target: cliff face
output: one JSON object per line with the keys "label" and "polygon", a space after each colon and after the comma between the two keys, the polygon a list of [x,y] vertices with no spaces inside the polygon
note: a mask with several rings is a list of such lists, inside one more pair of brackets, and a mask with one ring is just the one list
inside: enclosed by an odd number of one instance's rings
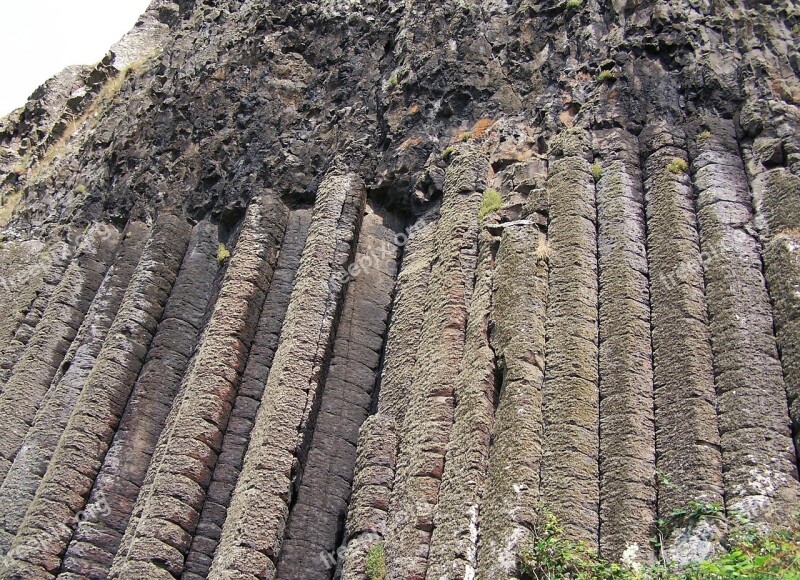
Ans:
{"label": "cliff face", "polygon": [[[800,5],[792,0],[579,1],[355,0],[308,2],[155,0],[137,25],[98,66],[67,68],[0,124],[2,318],[0,329],[0,578],[364,579],[368,552],[381,545],[391,579],[521,578],[517,558],[547,512],[556,515],[567,537],[610,559],[690,561],[709,557],[742,519],[764,527],[785,525],[800,507],[796,449],[800,443]],[[657,522],[695,502],[721,507],[716,517],[682,521],[654,552]]]}

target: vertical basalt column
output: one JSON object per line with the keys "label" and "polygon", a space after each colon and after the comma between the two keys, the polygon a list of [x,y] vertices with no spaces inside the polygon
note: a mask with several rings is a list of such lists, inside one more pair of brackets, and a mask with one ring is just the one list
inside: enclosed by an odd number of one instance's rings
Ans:
{"label": "vertical basalt column", "polygon": [[369,551],[373,546],[380,544],[385,533],[392,487],[395,470],[397,442],[397,436],[393,419],[387,415],[379,414],[368,418],[362,426],[359,436],[355,471],[344,539],[346,549],[332,554],[325,554],[323,558],[331,565],[341,564],[341,580],[364,580],[366,573],[366,558]]}
{"label": "vertical basalt column", "polygon": [[596,133],[594,147],[600,156],[601,176],[596,185],[598,227],[599,300],[600,480],[600,553],[607,558],[618,561],[624,553],[637,560],[653,560],[649,542],[656,517],[655,458],[655,429],[653,411],[653,378],[644,200],[637,139],[621,129]]}
{"label": "vertical basalt column", "polygon": [[133,222],[127,227],[120,251],[101,285],[78,333],[60,369],[56,375],[45,399],[0,490],[0,552],[6,553],[35,494],[76,402],[100,352],[112,323],[121,304],[124,293],[121,289],[127,287],[139,260],[149,233],[149,227],[141,222]]}
{"label": "vertical basalt column", "polygon": [[736,141],[732,121],[705,119],[703,123],[711,128],[711,136],[694,140],[692,148],[692,174],[697,194],[697,209],[704,263],[706,289],[712,343],[724,472],[726,506],[729,511],[736,510],[755,521],[785,522],[798,499],[798,485],[795,453],[789,426],[785,386],[773,331],[773,317],[754,228],[750,191]]}
{"label": "vertical basalt column", "polygon": [[473,297],[469,304],[465,336],[464,352],[453,395],[455,403],[454,421],[447,448],[436,510],[428,560],[427,578],[456,579],[474,577],[477,565],[478,519],[487,471],[494,413],[495,379],[495,355],[489,342],[489,328],[492,310],[492,294],[494,254],[498,240],[484,228],[479,235],[479,249]]}
{"label": "vertical basalt column", "polygon": [[540,471],[542,456],[542,394],[545,366],[545,332],[548,280],[547,239],[534,223],[504,229],[497,256],[494,280],[492,342],[502,380],[492,434],[493,441],[488,466],[488,481],[480,511],[479,527],[478,578],[517,578],[517,557],[519,544],[528,539],[540,497]]}
{"label": "vertical basalt column", "polygon": [[279,340],[282,327],[311,220],[311,209],[298,209],[291,212],[284,235],[276,268],[264,305],[256,334],[238,392],[201,514],[186,562],[183,578],[187,580],[199,580],[207,576],[218,544],[232,494],[241,470],[250,435]]}
{"label": "vertical basalt column", "polygon": [[583,131],[567,131],[558,136],[552,144],[547,182],[550,216],[548,231],[550,262],[545,383],[543,391],[543,413],[544,423],[541,489],[543,503],[560,521],[567,536],[575,541],[582,541],[591,549],[597,549],[599,524],[598,515],[599,488],[598,457],[598,294],[595,189],[590,170],[588,140]]}
{"label": "vertical basalt column", "polygon": [[217,225],[202,221],[193,230],[187,252],[146,358],[103,466],[96,480],[86,508],[87,513],[101,513],[107,507],[109,513],[94,521],[86,521],[76,531],[64,557],[60,578],[106,578],[146,473],[159,435],[197,342],[208,303],[213,292],[217,269],[215,254],[218,247]]}
{"label": "vertical basalt column", "polygon": [[13,462],[57,371],[70,347],[113,258],[121,235],[117,229],[107,224],[95,225],[85,234],[80,247],[49,303],[25,352],[14,367],[14,371],[0,396],[0,416],[4,427],[0,432],[0,481],[5,478]]}
{"label": "vertical basalt column", "polygon": [[360,431],[354,477],[342,547],[335,554],[325,554],[326,563],[340,565],[344,579],[364,579],[366,554],[372,546],[382,542],[392,517],[389,508],[395,472],[398,434],[398,425],[402,425],[417,358],[431,268],[434,257],[433,237],[439,212],[439,207],[433,207],[408,229],[407,237],[400,236],[398,241],[405,242],[402,267],[398,276],[385,350],[377,404],[377,414],[367,420]]}
{"label": "vertical basalt column", "polygon": [[377,213],[369,206],[361,226],[358,245],[338,327],[329,370],[327,374],[319,412],[303,474],[290,515],[278,565],[277,578],[287,580],[298,578],[328,580],[332,566],[321,555],[335,551],[341,538],[353,479],[359,430],[370,411],[384,344],[397,271],[398,247],[396,240],[398,226],[390,216]]}
{"label": "vertical basalt column", "polygon": [[[719,446],[712,354],[708,327],[702,264],[692,190],[687,175],[670,171],[679,160],[686,161],[685,140],[682,130],[670,124],[654,121],[647,126],[640,137],[643,159],[647,230],[647,251],[649,272],[654,383],[654,414],[656,429],[656,474],[658,495],[657,510],[660,517],[666,518],[676,510],[684,509],[691,501],[722,505],[723,500],[722,462]],[[672,538],[663,538],[666,559],[682,562],[711,555],[720,536],[717,522],[703,521],[675,531]]]}
{"label": "vertical basalt column", "polygon": [[751,180],[756,220],[763,248],[762,253],[767,283],[773,307],[774,322],[788,399],[796,452],[800,451],[800,291],[800,205],[800,177],[783,168],[764,168],[757,152],[767,149],[766,155],[770,154],[769,146],[774,147],[774,142],[759,143],[757,139],[747,164]]}
{"label": "vertical basalt column", "polygon": [[433,238],[440,209],[436,207],[417,220],[406,235],[402,266],[397,281],[392,313],[385,350],[378,401],[378,413],[391,417],[396,427],[402,425],[407,408],[408,396],[413,380],[414,370],[419,353],[419,340],[422,329],[432,263],[435,257]]}
{"label": "vertical basalt column", "polygon": [[301,260],[281,336],[245,457],[244,465],[233,495],[209,578],[273,578],[292,500],[294,480],[302,473],[301,459],[305,454],[304,445],[316,420],[321,384],[329,358],[337,318],[344,292],[344,272],[353,255],[366,200],[366,188],[359,176],[331,171],[323,180],[318,191],[306,245]]}
{"label": "vertical basalt column", "polygon": [[477,216],[490,167],[485,155],[468,149],[456,154],[446,173],[440,219],[437,223],[433,241],[435,256],[430,275],[413,379],[407,397],[407,409],[400,434],[397,470],[391,505],[392,519],[386,533],[386,553],[389,573],[388,578],[420,579],[425,576],[435,508],[437,503],[446,450],[453,421],[454,395],[464,348],[467,312],[472,295],[477,254],[479,226]]}
{"label": "vertical basalt column", "polygon": [[261,310],[271,283],[289,211],[279,198],[270,192],[253,200],[248,208],[237,243],[211,316],[180,392],[173,404],[148,467],[146,476],[112,566],[109,578],[170,578],[181,574],[220,448],[234,400],[256,330]]}
{"label": "vertical basalt column", "polygon": [[[0,578],[50,578],[58,571],[63,554],[78,522],[77,514],[83,510],[96,477],[102,465],[151,342],[187,247],[191,227],[181,218],[163,213],[158,218],[107,338],[78,400],[44,477],[9,551],[9,566],[0,574]],[[107,516],[104,510],[100,513],[82,515],[92,518]]]}

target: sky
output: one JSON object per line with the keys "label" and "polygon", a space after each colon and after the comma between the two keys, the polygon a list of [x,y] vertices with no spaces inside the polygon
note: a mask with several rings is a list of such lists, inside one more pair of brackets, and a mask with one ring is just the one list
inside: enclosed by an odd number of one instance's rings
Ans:
{"label": "sky", "polygon": [[93,64],[101,60],[111,46],[130,30],[151,0],[0,0],[0,116],[4,116],[24,104],[31,93],[48,79],[70,64]]}

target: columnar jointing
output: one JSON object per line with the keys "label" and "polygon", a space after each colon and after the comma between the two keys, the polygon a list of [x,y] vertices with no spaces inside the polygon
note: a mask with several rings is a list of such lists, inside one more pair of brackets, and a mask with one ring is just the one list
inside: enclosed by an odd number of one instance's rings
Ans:
{"label": "columnar jointing", "polygon": [[306,246],[303,252],[281,337],[252,433],[241,474],[236,485],[209,578],[274,578],[293,493],[294,480],[302,473],[301,457],[305,454],[304,443],[315,423],[321,385],[329,358],[334,330],[343,295],[343,273],[352,258],[366,199],[366,187],[356,175],[331,171],[322,182],[318,191]]}
{"label": "columnar jointing", "polygon": [[581,131],[567,131],[552,142],[547,184],[550,213],[548,232],[550,248],[550,263],[545,384],[543,392],[544,442],[542,464],[541,492],[543,504],[562,522],[565,533],[573,540],[584,541],[589,548],[596,549],[598,544],[599,475],[598,470],[598,295],[595,190],[590,169],[587,136]]}
{"label": "columnar jointing", "polygon": [[66,270],[73,257],[73,245],[64,241],[57,241],[48,246],[36,241],[28,241],[15,246],[8,246],[5,251],[9,253],[8,260],[4,265],[4,275],[1,286],[0,297],[7,310],[7,314],[0,323],[0,394],[12,373],[14,366],[23,354],[37,327],[51,298],[62,280]]}
{"label": "columnar jointing", "polygon": [[[647,227],[647,247],[652,315],[652,339],[654,370],[654,408],[656,428],[656,476],[658,487],[658,515],[663,518],[695,501],[723,505],[722,468],[717,421],[712,355],[708,326],[701,256],[691,185],[685,173],[669,171],[686,160],[685,141],[682,130],[669,123],[654,121],[645,128],[640,139],[644,163],[644,181]],[[684,562],[691,558],[706,557],[712,553],[720,534],[715,521],[704,521],[674,532],[673,538],[663,538],[666,559]]]}
{"label": "columnar jointing", "polygon": [[434,207],[411,227],[406,239],[402,267],[398,275],[380,382],[377,414],[366,421],[360,430],[355,471],[343,543],[346,549],[328,556],[331,562],[340,565],[343,579],[362,580],[365,573],[365,558],[369,548],[383,539],[390,520],[394,514],[389,511],[391,494],[395,473],[398,430],[404,420],[418,352],[434,250],[435,221],[438,217],[438,208]]}
{"label": "columnar jointing", "polygon": [[60,578],[106,578],[145,476],[156,442],[195,347],[214,284],[217,268],[215,256],[218,245],[216,225],[202,221],[193,230],[187,252],[146,359],[102,468],[96,480],[86,509],[87,513],[109,512],[93,521],[89,519],[77,529],[65,555]]}
{"label": "columnar jointing", "polygon": [[359,429],[370,412],[382,354],[397,271],[398,249],[396,238],[399,227],[390,216],[380,215],[368,207],[361,229],[350,281],[348,285],[312,442],[289,522],[279,561],[277,579],[293,580],[299,578],[324,580],[330,577],[333,566],[323,555],[334,551],[342,535],[353,478]]}
{"label": "columnar jointing", "polygon": [[232,494],[241,470],[250,436],[276,350],[302,252],[305,244],[311,219],[311,209],[296,209],[291,212],[285,230],[277,264],[262,311],[255,337],[226,430],[221,449],[186,562],[183,578],[187,580],[198,580],[207,576],[218,544]]}
{"label": "columnar jointing", "polygon": [[157,327],[188,244],[190,227],[184,220],[164,213],[159,217],[100,354],[78,400],[41,484],[9,551],[10,563],[0,578],[50,578],[58,571],[63,554],[78,522],[76,514],[84,508],[94,481],[102,465]]}
{"label": "columnar jointing", "polygon": [[0,396],[0,417],[3,417],[4,427],[0,432],[0,480],[5,478],[15,458],[58,369],[71,345],[113,258],[120,236],[118,229],[105,224],[97,224],[85,235],[75,258],[70,264],[48,305],[23,355],[14,367],[13,373]]}
{"label": "columnar jointing", "polygon": [[0,490],[0,542],[3,555],[7,551],[35,494],[76,402],[101,350],[124,296],[120,289],[127,287],[138,263],[149,233],[149,227],[139,221],[128,225],[120,251],[99,289],[72,345],[55,377],[44,401]]}
{"label": "columnar jointing", "polygon": [[765,168],[764,163],[771,162],[774,155],[775,141],[765,138],[755,140],[747,164],[752,181],[753,204],[756,212],[756,221],[763,246],[762,255],[768,287],[772,302],[775,327],[789,403],[796,452],[800,450],[800,291],[800,203],[800,177],[783,167]]}
{"label": "columnar jointing", "polygon": [[181,574],[220,448],[241,376],[244,370],[262,306],[271,282],[289,210],[274,194],[266,193],[251,202],[211,317],[203,333],[200,346],[161,433],[133,512],[111,568],[110,578],[171,578]]}
{"label": "columnar jointing", "polygon": [[704,124],[710,128],[710,136],[693,140],[692,174],[697,192],[697,208],[704,262],[710,326],[715,365],[715,373],[725,484],[725,495],[728,511],[735,510],[756,521],[782,521],[798,497],[799,490],[794,447],[790,433],[784,381],[773,332],[773,318],[762,270],[761,259],[753,225],[751,198],[732,123],[724,120],[704,119]]}
{"label": "columnar jointing", "polygon": [[493,441],[488,468],[488,482],[480,510],[480,540],[478,556],[478,578],[517,578],[517,555],[520,544],[529,538],[531,523],[536,521],[536,511],[540,498],[540,473],[542,454],[542,394],[545,366],[545,327],[548,279],[547,238],[534,223],[505,228],[497,254],[493,294],[493,314],[494,328],[491,338],[502,380],[492,434]]}
{"label": "columnar jointing", "polygon": [[441,214],[434,236],[435,259],[431,271],[425,310],[413,378],[401,432],[395,484],[392,495],[391,511],[393,518],[387,529],[387,561],[390,578],[421,578],[425,576],[435,508],[444,465],[445,453],[453,421],[454,395],[464,350],[467,310],[473,289],[479,231],[477,216],[490,167],[485,155],[468,150],[456,154],[446,173]]}
{"label": "columnar jointing", "polygon": [[656,509],[655,468],[655,430],[653,412],[653,376],[644,203],[637,142],[635,137],[620,129],[594,133],[594,148],[599,154],[600,177],[596,185],[598,229],[599,293],[600,487],[600,550],[603,556],[617,561],[625,554],[632,559],[651,560],[650,540]]}
{"label": "columnar jointing", "polygon": [[492,306],[492,282],[497,239],[484,228],[479,235],[479,248],[473,297],[469,303],[464,350],[453,395],[455,405],[453,426],[448,443],[431,540],[427,578],[464,578],[474,577],[477,566],[478,518],[487,470],[494,414],[495,382],[495,356],[489,342],[489,328]]}

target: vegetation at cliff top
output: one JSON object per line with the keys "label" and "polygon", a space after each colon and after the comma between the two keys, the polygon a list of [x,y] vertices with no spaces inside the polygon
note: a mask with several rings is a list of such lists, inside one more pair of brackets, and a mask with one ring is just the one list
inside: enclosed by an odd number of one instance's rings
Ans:
{"label": "vegetation at cliff top", "polygon": [[499,193],[494,189],[489,188],[484,191],[482,202],[478,214],[478,220],[482,219],[488,214],[498,210],[502,207],[502,199]]}
{"label": "vegetation at cliff top", "polygon": [[610,82],[616,80],[616,79],[612,71],[608,70],[604,70],[599,73],[597,78],[598,82],[602,83],[605,82]]}
{"label": "vegetation at cliff top", "polygon": [[[623,555],[623,563],[619,564],[598,557],[585,547],[567,540],[554,515],[542,507],[534,538],[521,547],[518,560],[519,570],[524,580],[552,580],[559,579],[592,580],[686,580],[770,579],[800,580],[800,519],[790,528],[763,534],[751,526],[744,525],[728,538],[728,552],[713,559],[693,564],[681,569],[669,563],[646,567],[635,561],[635,554]],[[705,517],[688,505],[680,517],[689,517],[694,513],[698,518]],[[708,506],[696,502],[696,506]]]}

